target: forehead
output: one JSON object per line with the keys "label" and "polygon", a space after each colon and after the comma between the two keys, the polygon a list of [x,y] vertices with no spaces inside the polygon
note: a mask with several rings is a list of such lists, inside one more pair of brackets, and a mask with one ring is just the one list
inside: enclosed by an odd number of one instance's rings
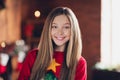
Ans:
{"label": "forehead", "polygon": [[59,15],[54,18],[52,23],[62,22],[66,23],[70,23],[69,18],[65,15]]}

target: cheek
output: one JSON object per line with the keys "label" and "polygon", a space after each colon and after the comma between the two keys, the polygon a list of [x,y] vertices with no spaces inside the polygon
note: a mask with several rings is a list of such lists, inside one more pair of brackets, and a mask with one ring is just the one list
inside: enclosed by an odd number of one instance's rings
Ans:
{"label": "cheek", "polygon": [[51,34],[55,34],[57,31],[58,30],[51,30]]}
{"label": "cheek", "polygon": [[55,31],[52,31],[52,29],[50,34],[52,39],[55,34]]}
{"label": "cheek", "polygon": [[70,31],[66,31],[65,34],[66,35],[69,37],[71,36],[71,32]]}
{"label": "cheek", "polygon": [[54,33],[54,31],[52,29],[50,33],[52,36]]}

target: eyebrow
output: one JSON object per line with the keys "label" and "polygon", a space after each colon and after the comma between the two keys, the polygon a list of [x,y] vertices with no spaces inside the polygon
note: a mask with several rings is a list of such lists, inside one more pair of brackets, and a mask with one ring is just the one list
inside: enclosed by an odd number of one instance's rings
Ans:
{"label": "eyebrow", "polygon": [[51,24],[55,24],[57,23],[53,23]]}
{"label": "eyebrow", "polygon": [[69,23],[64,23],[67,24],[71,24]]}

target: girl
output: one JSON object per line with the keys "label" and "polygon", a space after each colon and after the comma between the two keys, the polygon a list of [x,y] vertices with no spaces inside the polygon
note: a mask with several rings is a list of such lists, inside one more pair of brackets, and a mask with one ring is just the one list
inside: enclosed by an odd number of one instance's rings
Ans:
{"label": "girl", "polygon": [[86,60],[81,56],[82,48],[81,35],[78,22],[76,17],[72,10],[70,8],[64,7],[57,7],[49,14],[45,22],[39,45],[38,48],[39,49],[35,49],[29,52],[25,60],[21,71],[18,80],[58,80],[86,80],[87,75],[86,64]]}

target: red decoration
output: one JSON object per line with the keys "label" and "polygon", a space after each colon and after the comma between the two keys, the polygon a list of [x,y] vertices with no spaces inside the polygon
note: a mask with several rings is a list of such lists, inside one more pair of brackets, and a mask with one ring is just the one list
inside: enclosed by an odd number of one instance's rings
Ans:
{"label": "red decoration", "polygon": [[24,63],[19,63],[18,61],[17,70],[17,71],[21,71],[23,64]]}
{"label": "red decoration", "polygon": [[4,66],[0,64],[0,74],[2,74],[6,72],[6,66]]}
{"label": "red decoration", "polygon": [[27,37],[31,37],[33,32],[34,26],[31,24],[27,24],[24,29],[25,36]]}

